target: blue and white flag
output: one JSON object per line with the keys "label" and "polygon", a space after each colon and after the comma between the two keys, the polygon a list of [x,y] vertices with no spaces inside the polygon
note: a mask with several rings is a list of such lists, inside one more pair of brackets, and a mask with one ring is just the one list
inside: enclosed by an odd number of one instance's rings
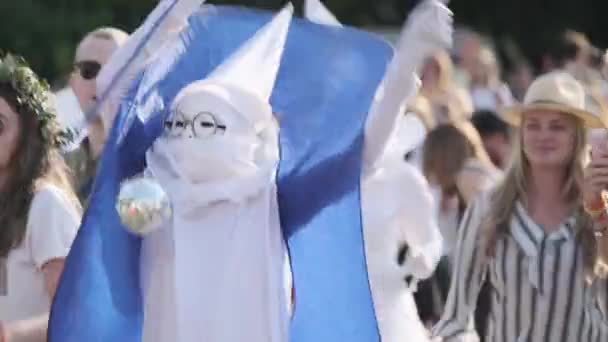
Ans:
{"label": "blue and white flag", "polygon": [[[393,53],[392,47],[381,39],[356,29],[323,26],[295,18],[290,27],[281,66],[270,103],[280,122],[280,145],[281,157],[277,179],[281,223],[289,248],[297,300],[291,325],[290,342],[342,341],[357,342],[378,342],[379,338],[367,276],[363,242],[359,190],[364,126],[367,113]],[[121,181],[144,171],[145,153],[162,131],[163,122],[173,99],[180,89],[192,82],[204,78],[228,56],[272,18],[272,13],[240,8],[219,6],[205,8],[190,18],[189,23],[176,41],[139,76],[122,104],[103,154],[92,197],[81,228],[66,262],[64,273],[53,304],[49,329],[49,342],[110,341],[141,342],[142,304],[139,286],[139,264],[140,238],[132,235],[123,227],[114,207]]]}

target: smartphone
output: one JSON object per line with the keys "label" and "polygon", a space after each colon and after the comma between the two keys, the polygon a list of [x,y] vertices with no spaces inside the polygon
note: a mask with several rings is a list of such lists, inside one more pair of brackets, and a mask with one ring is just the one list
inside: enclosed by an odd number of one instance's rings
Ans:
{"label": "smartphone", "polygon": [[[588,134],[587,141],[591,148],[591,153],[590,157],[592,161],[595,156],[608,153],[608,130],[604,129],[591,129]],[[603,201],[605,209],[608,205],[608,191],[604,190],[601,193],[601,197]],[[608,185],[604,188],[608,190]]]}
{"label": "smartphone", "polygon": [[595,155],[608,152],[608,131],[604,129],[594,129],[589,132],[588,141],[591,147],[591,159]]}

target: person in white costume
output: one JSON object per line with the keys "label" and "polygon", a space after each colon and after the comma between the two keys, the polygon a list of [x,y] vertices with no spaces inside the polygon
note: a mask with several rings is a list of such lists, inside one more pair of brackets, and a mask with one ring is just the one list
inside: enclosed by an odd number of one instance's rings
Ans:
{"label": "person in white costume", "polygon": [[293,9],[290,4],[204,80],[191,83],[180,91],[174,100],[164,126],[164,133],[146,154],[146,176],[155,179],[167,193],[173,208],[173,218],[161,228],[144,235],[141,256],[141,277],[144,308],[143,342],[282,342],[287,341],[288,314],[286,293],[283,287],[283,268],[286,251],[280,227],[276,195],[275,173],[278,160],[278,129],[269,101],[279,66]]}
{"label": "person in white costume", "polygon": [[[428,55],[451,44],[452,26],[451,12],[441,3],[433,0],[422,3],[410,16],[402,33],[398,47],[372,105],[365,128],[364,165],[362,181],[362,209],[365,245],[371,289],[382,342],[406,341],[428,341],[429,335],[420,321],[412,293],[415,288],[415,279],[424,279],[431,275],[441,255],[442,240],[433,213],[433,203],[429,187],[421,173],[404,161],[404,151],[410,146],[400,146],[404,136],[418,136],[412,140],[423,139],[424,133],[408,119],[403,120],[403,105],[416,94],[419,82],[415,72]],[[339,25],[331,13],[317,0],[308,0],[305,8],[308,19],[321,24]],[[400,247],[404,242],[409,248],[405,262],[401,266],[397,261]],[[411,287],[407,289],[405,279],[409,277],[413,279]]]}

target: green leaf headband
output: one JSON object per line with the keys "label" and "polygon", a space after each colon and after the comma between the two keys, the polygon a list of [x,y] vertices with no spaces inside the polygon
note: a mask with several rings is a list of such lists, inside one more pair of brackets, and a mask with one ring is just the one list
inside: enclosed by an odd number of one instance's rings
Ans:
{"label": "green leaf headband", "polygon": [[31,70],[23,58],[7,54],[4,58],[0,58],[0,83],[7,83],[14,89],[17,94],[17,104],[27,108],[36,114],[41,132],[42,136],[46,143],[58,148],[64,148],[75,140],[75,131],[68,129],[61,129],[54,109],[51,104],[51,91],[46,81],[39,79],[37,75]]}

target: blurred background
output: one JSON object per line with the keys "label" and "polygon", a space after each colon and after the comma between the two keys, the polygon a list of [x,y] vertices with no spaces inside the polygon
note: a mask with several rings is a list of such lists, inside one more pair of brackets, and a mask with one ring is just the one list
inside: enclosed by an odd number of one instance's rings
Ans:
{"label": "blurred background", "polygon": [[[110,25],[123,29],[128,32],[132,31],[157,2],[157,0],[1,0],[0,4],[0,47],[4,50],[13,51],[26,57],[37,71],[58,87],[70,70],[75,46],[84,34],[100,26]],[[584,32],[597,47],[608,47],[608,30],[602,27],[608,8],[608,2],[603,0],[454,0],[449,3],[455,14],[458,26],[465,26],[483,34],[493,41],[503,68],[507,71],[521,59],[525,59],[537,71],[541,66],[544,53],[551,47],[556,36],[566,28]],[[408,12],[418,1],[412,0],[324,0],[325,5],[344,23],[384,33],[391,37],[391,33],[399,28]],[[273,9],[281,7],[287,1],[281,0],[212,0],[211,4],[236,4]],[[297,9],[301,9],[303,0],[292,0]]]}
{"label": "blurred background", "polygon": [[[535,75],[563,66],[565,60],[575,58],[586,69],[593,69],[593,79],[605,68],[605,49],[608,45],[608,32],[601,27],[608,8],[608,1],[594,0],[453,0],[448,4],[455,13],[456,29],[454,49],[448,53],[451,60],[437,59],[440,74],[448,75],[452,64],[456,67],[452,79],[475,94],[474,84],[470,84],[475,69],[486,69],[481,76],[506,83],[515,100],[520,100],[527,87]],[[0,0],[0,49],[22,55],[29,61],[35,71],[47,79],[56,93],[64,124],[71,125],[83,116],[67,82],[72,71],[76,46],[87,33],[102,26],[110,26],[131,32],[138,26],[159,0]],[[344,23],[380,34],[390,41],[396,39],[406,16],[420,0],[323,0],[324,4]],[[242,5],[267,9],[277,9],[285,5],[288,0],[208,0],[210,4]],[[297,14],[301,14],[304,0],[293,0]],[[564,38],[566,30],[576,31],[583,36]],[[586,70],[576,77],[580,80],[591,78]],[[608,85],[602,92],[608,93]]]}

